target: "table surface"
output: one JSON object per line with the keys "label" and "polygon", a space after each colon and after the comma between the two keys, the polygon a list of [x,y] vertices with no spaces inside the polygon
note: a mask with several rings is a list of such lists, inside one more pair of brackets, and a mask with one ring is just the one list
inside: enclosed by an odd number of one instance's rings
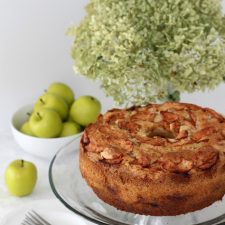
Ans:
{"label": "table surface", "polygon": [[[18,208],[23,206],[36,200],[52,200],[57,199],[51,190],[48,178],[48,170],[50,162],[46,160],[39,158],[33,156],[23,151],[14,140],[14,139],[10,131],[0,132],[0,224],[4,217],[9,213]],[[38,178],[36,186],[32,194],[21,198],[11,196],[8,192],[5,185],[4,176],[4,172],[8,164],[15,159],[21,159],[32,161],[37,167],[38,171]],[[86,221],[86,224],[93,224]]]}

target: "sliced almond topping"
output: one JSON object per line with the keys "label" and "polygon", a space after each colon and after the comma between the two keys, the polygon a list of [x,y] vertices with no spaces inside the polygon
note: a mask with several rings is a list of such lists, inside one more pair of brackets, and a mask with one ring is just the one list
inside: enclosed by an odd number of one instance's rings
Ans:
{"label": "sliced almond topping", "polygon": [[192,122],[194,121],[185,120],[184,119],[183,124],[189,128],[189,129],[194,128],[196,128],[195,125],[196,124]]}
{"label": "sliced almond topping", "polygon": [[180,139],[188,137],[188,131],[186,130],[180,130],[180,131],[177,137],[175,138],[179,140]]}
{"label": "sliced almond topping", "polygon": [[213,127],[207,127],[205,128],[201,129],[203,130],[197,131],[197,132],[193,134],[192,139],[192,140],[197,141],[201,141],[209,138],[209,137],[215,130],[215,128]]}
{"label": "sliced almond topping", "polygon": [[189,160],[183,159],[181,163],[179,164],[179,168],[178,166],[180,172],[186,172],[190,171],[193,167],[193,162]]}
{"label": "sliced almond topping", "polygon": [[180,159],[178,162],[176,162],[173,160],[171,160],[164,162],[163,166],[164,168],[165,169],[171,172],[181,173],[185,173],[189,171],[193,168],[193,163],[192,161],[181,158]]}
{"label": "sliced almond topping", "polygon": [[207,169],[211,167],[215,164],[217,160],[219,155],[218,151],[211,146],[204,146],[197,152],[196,157],[194,162],[195,166],[199,168],[200,169]]}
{"label": "sliced almond topping", "polygon": [[160,154],[152,153],[153,152],[149,153],[141,150],[139,153],[138,158],[138,162],[144,167],[145,167],[149,166],[157,161],[160,156]]}
{"label": "sliced almond topping", "polygon": [[92,142],[86,147],[88,151],[95,153],[98,153],[102,151],[102,148],[101,148],[94,143],[95,142]]}
{"label": "sliced almond topping", "polygon": [[156,116],[154,118],[154,122],[157,123],[162,121],[163,119],[162,115],[160,114],[156,114]]}
{"label": "sliced almond topping", "polygon": [[180,131],[185,131],[186,129],[186,131],[190,129],[190,127],[186,125],[181,125],[180,127]]}
{"label": "sliced almond topping", "polygon": [[167,140],[171,143],[174,143],[178,141],[177,139],[169,139]]}
{"label": "sliced almond topping", "polygon": [[174,122],[170,124],[169,123],[169,128],[172,133],[177,133],[175,134],[179,133],[180,125],[178,122]]}
{"label": "sliced almond topping", "polygon": [[113,159],[119,158],[119,157],[123,155],[115,150],[116,149],[110,148],[105,148],[100,154],[102,158],[110,160]]}
{"label": "sliced almond topping", "polygon": [[171,123],[169,122],[173,122],[177,120],[178,120],[178,115],[175,114],[167,111],[161,111],[161,113],[163,116],[164,121]]}
{"label": "sliced almond topping", "polygon": [[91,152],[87,152],[88,157],[93,161],[97,162],[98,161],[102,160],[102,157],[97,153]]}

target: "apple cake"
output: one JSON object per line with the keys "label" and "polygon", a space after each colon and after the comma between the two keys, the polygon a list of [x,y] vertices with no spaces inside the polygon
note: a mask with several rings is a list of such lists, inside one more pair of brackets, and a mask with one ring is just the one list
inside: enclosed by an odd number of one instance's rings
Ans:
{"label": "apple cake", "polygon": [[86,128],[80,141],[80,170],[83,177],[99,198],[118,209],[138,214],[160,216],[177,215],[201,209],[221,199],[225,193],[225,118],[214,110],[191,104],[167,102],[163,104],[153,104],[125,109],[113,109],[98,117],[97,121]]}

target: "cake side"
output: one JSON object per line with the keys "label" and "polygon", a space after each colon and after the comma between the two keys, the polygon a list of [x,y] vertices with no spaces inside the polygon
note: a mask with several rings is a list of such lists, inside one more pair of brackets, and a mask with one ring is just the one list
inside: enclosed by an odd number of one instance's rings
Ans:
{"label": "cake side", "polygon": [[107,203],[114,206],[118,209],[126,211],[140,214],[158,216],[167,215],[177,215],[201,209],[210,205],[214,202],[222,199],[225,191],[225,168],[218,168],[214,167],[202,174],[194,175],[190,176],[185,174],[165,174],[165,177],[159,180],[152,181],[126,174],[116,168],[110,167],[101,163],[96,163],[89,159],[82,147],[81,146],[80,159],[80,168],[82,175],[98,197]]}

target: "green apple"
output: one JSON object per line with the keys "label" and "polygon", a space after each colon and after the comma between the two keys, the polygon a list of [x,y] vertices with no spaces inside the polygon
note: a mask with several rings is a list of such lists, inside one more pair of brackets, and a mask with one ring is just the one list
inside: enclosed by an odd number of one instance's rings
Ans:
{"label": "green apple", "polygon": [[74,121],[70,114],[69,115],[66,121],[64,122],[73,122],[79,125],[81,130],[80,131],[80,132],[84,130],[85,128],[85,127],[79,124]]}
{"label": "green apple", "polygon": [[16,160],[11,162],[8,166],[5,171],[5,182],[7,187],[9,191],[12,195],[21,197],[22,196],[29,195],[33,190],[35,186],[37,179],[37,170],[35,165],[31,162],[26,161],[22,160]]}
{"label": "green apple", "polygon": [[62,130],[60,136],[60,137],[64,137],[69,136],[80,133],[81,131],[82,130],[80,125],[75,122],[69,121],[68,122],[64,122],[63,125]]}
{"label": "green apple", "polygon": [[25,122],[24,122],[20,128],[20,131],[25,134],[28,135],[33,136],[33,134],[30,128],[29,122],[27,121]]}
{"label": "green apple", "polygon": [[34,112],[33,112],[29,120],[29,125],[32,132],[35,136],[45,138],[50,138],[57,137],[60,135],[62,128],[62,121],[58,113],[54,110],[47,108],[43,108],[39,110]]}
{"label": "green apple", "polygon": [[65,100],[68,104],[69,106],[73,103],[74,99],[74,93],[72,89],[67,85],[63,83],[59,82],[55,82],[53,83],[48,87],[47,92],[49,93],[53,93],[58,95],[65,99]]}
{"label": "green apple", "polygon": [[100,113],[101,109],[101,104],[95,97],[89,96],[81,96],[76,100],[75,100],[70,109],[70,115],[74,121],[83,126],[86,126],[91,123],[95,122],[97,118]]}
{"label": "green apple", "polygon": [[34,111],[36,111],[42,108],[48,108],[53,109],[57,112],[58,112],[62,119],[63,120],[67,118],[69,110],[67,104],[63,98],[54,94],[48,93],[46,93],[44,94],[38,98],[37,102],[36,102],[34,107]]}

